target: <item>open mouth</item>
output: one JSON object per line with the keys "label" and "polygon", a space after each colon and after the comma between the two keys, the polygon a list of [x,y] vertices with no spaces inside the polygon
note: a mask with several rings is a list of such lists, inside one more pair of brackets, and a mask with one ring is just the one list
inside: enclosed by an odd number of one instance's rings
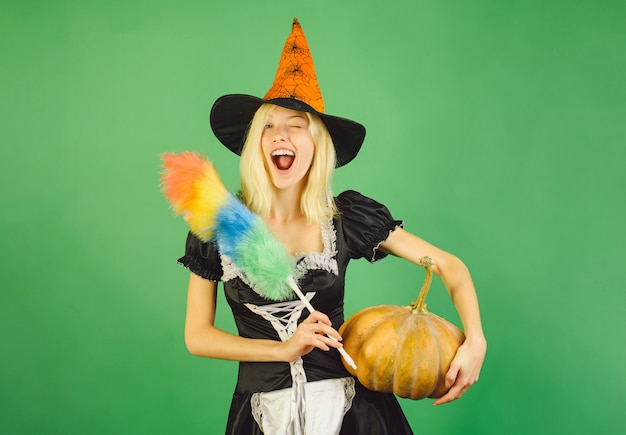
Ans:
{"label": "open mouth", "polygon": [[274,164],[279,170],[288,170],[292,165],[295,159],[295,154],[291,151],[283,149],[280,149],[272,152],[271,157]]}

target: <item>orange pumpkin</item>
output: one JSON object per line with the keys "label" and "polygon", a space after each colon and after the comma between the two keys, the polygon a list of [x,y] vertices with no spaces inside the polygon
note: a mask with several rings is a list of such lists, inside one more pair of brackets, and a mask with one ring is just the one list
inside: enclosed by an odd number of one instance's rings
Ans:
{"label": "orange pumpkin", "polygon": [[392,392],[401,397],[417,400],[427,397],[438,398],[446,394],[445,376],[458,349],[465,339],[464,335],[456,326],[442,318],[427,311],[425,301],[432,279],[432,261],[428,256],[420,259],[420,264],[426,268],[426,277],[416,301],[405,307],[390,305],[383,305],[366,308],[352,315],[341,327],[339,331],[343,338],[344,348],[356,363],[356,370],[344,362],[346,369],[353,375],[368,389],[388,393]]}

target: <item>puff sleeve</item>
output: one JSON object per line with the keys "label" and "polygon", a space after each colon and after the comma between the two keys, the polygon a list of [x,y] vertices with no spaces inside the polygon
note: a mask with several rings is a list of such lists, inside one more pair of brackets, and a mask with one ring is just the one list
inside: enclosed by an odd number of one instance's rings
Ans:
{"label": "puff sleeve", "polygon": [[195,274],[205,279],[213,281],[220,281],[223,274],[220,257],[214,242],[203,242],[190,232],[187,236],[185,248],[185,255],[178,259],[178,263],[185,267]]}
{"label": "puff sleeve", "polygon": [[348,248],[350,259],[365,258],[372,263],[381,259],[388,255],[378,249],[380,244],[386,240],[390,233],[398,227],[403,227],[403,222],[394,219],[387,207],[355,191],[350,190],[342,193],[336,198],[336,203],[340,213],[340,220],[345,241]]}

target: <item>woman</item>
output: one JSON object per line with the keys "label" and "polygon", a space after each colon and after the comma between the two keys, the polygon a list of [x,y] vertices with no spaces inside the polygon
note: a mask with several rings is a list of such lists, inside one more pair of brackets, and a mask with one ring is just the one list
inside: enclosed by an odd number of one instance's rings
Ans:
{"label": "woman", "polygon": [[[255,284],[211,243],[203,243],[192,234],[188,236],[185,255],[179,261],[190,270],[185,338],[188,349],[195,355],[239,361],[239,376],[228,419],[227,433],[341,433],[400,434],[412,432],[394,395],[368,391],[346,372],[335,349],[342,347],[337,330],[344,320],[343,299],[345,272],[350,259],[363,257],[373,262],[389,254],[404,258],[416,264],[421,257],[428,256],[434,260],[433,270],[444,282],[459,313],[467,339],[457,352],[446,378],[450,391],[434,403],[438,405],[457,399],[477,380],[486,349],[475,291],[469,273],[461,261],[402,229],[402,223],[393,219],[386,207],[351,190],[333,198],[330,182],[334,168],[346,164],[356,156],[365,136],[365,127],[352,121],[325,114],[308,47],[299,23],[295,19],[292,32],[286,43],[274,84],[263,99],[245,95],[226,95],[215,102],[211,115],[211,125],[218,139],[231,150],[241,155],[242,199],[248,207],[262,217],[271,231],[294,258],[294,277],[316,310],[310,314],[298,299],[282,302],[268,300],[255,291]],[[230,334],[214,327],[217,281],[223,281],[226,298],[233,312],[239,335]]]}

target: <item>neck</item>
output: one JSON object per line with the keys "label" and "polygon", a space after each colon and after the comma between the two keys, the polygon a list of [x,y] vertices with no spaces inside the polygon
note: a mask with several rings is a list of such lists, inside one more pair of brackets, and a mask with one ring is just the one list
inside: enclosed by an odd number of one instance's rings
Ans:
{"label": "neck", "polygon": [[300,207],[300,202],[302,193],[302,189],[298,188],[293,188],[291,189],[278,189],[274,190],[273,195],[272,207],[270,213],[269,218],[276,221],[288,221],[304,217]]}

